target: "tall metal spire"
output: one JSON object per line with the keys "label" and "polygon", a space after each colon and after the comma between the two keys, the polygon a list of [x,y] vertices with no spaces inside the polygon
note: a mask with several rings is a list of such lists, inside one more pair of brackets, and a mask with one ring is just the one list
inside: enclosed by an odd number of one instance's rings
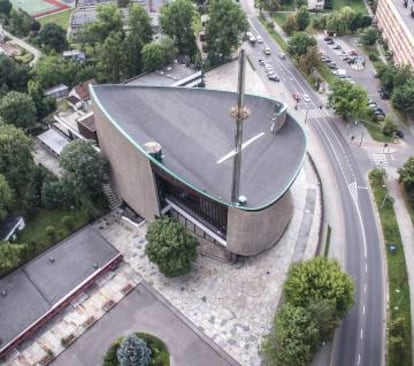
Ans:
{"label": "tall metal spire", "polygon": [[238,82],[237,105],[231,108],[231,115],[235,120],[236,124],[235,143],[235,152],[233,166],[232,188],[231,197],[233,204],[238,204],[239,202],[240,179],[241,171],[242,155],[243,121],[249,117],[250,113],[248,109],[244,105],[245,68],[245,50],[241,48],[240,54],[239,65]]}

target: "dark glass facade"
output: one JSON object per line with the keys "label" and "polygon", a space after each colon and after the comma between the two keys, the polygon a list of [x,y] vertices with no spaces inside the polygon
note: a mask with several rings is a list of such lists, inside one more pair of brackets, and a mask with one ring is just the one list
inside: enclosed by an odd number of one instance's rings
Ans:
{"label": "dark glass facade", "polygon": [[228,209],[226,205],[222,204],[203,196],[198,192],[194,190],[172,177],[154,164],[151,163],[157,187],[161,209],[167,205],[166,198],[167,198],[206,226],[215,233],[224,239],[226,238]]}

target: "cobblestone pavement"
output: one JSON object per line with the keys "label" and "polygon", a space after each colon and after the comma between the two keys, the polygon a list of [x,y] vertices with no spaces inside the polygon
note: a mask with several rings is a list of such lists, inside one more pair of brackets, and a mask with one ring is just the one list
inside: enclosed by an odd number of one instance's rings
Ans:
{"label": "cobblestone pavement", "polygon": [[[125,261],[137,272],[165,296],[168,300],[200,329],[233,357],[243,365],[255,366],[261,363],[259,353],[260,345],[264,335],[269,331],[281,293],[281,288],[297,242],[300,235],[300,228],[305,222],[308,227],[308,243],[312,243],[303,252],[302,256],[311,257],[315,253],[318,235],[320,210],[317,201],[319,194],[316,189],[317,181],[311,168],[307,165],[300,175],[292,188],[295,205],[295,214],[283,238],[274,248],[256,257],[246,259],[241,263],[233,265],[203,257],[199,258],[191,274],[183,278],[175,279],[168,279],[159,273],[158,269],[150,263],[144,253],[146,244],[145,235],[147,227],[146,222],[135,230],[128,231],[117,222],[100,231],[124,256]],[[312,196],[315,204],[305,208],[306,200],[309,191],[313,192]],[[310,208],[316,213],[309,219]]]}

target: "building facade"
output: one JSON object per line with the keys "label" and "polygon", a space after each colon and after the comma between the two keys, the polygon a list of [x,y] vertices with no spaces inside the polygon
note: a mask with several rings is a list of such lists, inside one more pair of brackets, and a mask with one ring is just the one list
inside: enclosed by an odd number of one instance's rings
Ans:
{"label": "building facade", "polygon": [[378,0],[378,3],[375,18],[377,22],[378,28],[382,34],[383,39],[387,42],[389,48],[393,53],[394,62],[400,65],[409,65],[414,68],[414,4],[412,1],[396,0]]}
{"label": "building facade", "polygon": [[166,213],[175,218],[201,240],[221,248],[228,253],[246,256],[256,255],[273,246],[284,233],[293,215],[294,208],[290,188],[302,166],[306,151],[306,137],[301,127],[287,112],[284,104],[271,99],[246,95],[246,103],[251,109],[251,117],[246,122],[246,151],[243,156],[241,179],[241,199],[237,202],[231,202],[232,160],[231,156],[234,139],[234,124],[228,112],[236,98],[235,93],[198,89],[114,85],[110,86],[95,86],[91,87],[99,145],[103,154],[109,159],[115,188],[125,203],[149,222]]}

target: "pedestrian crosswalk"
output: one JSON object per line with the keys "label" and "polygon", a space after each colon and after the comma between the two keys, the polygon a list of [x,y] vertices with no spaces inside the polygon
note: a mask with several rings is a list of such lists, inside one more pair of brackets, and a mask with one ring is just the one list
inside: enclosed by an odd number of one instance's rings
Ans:
{"label": "pedestrian crosswalk", "polygon": [[380,153],[373,153],[371,156],[371,158],[377,168],[384,168],[389,166],[390,164],[390,159],[393,160],[393,156],[390,156],[390,154]]}
{"label": "pedestrian crosswalk", "polygon": [[308,120],[322,118],[326,118],[331,117],[331,114],[324,108],[321,109],[319,106],[315,106],[312,102],[312,104],[305,105],[301,105],[299,106],[299,110],[305,115],[305,119]]}
{"label": "pedestrian crosswalk", "polygon": [[357,183],[355,182],[351,182],[353,183],[348,184],[348,188],[350,192],[352,198],[355,203],[357,203],[358,195],[357,188],[358,190]]}

